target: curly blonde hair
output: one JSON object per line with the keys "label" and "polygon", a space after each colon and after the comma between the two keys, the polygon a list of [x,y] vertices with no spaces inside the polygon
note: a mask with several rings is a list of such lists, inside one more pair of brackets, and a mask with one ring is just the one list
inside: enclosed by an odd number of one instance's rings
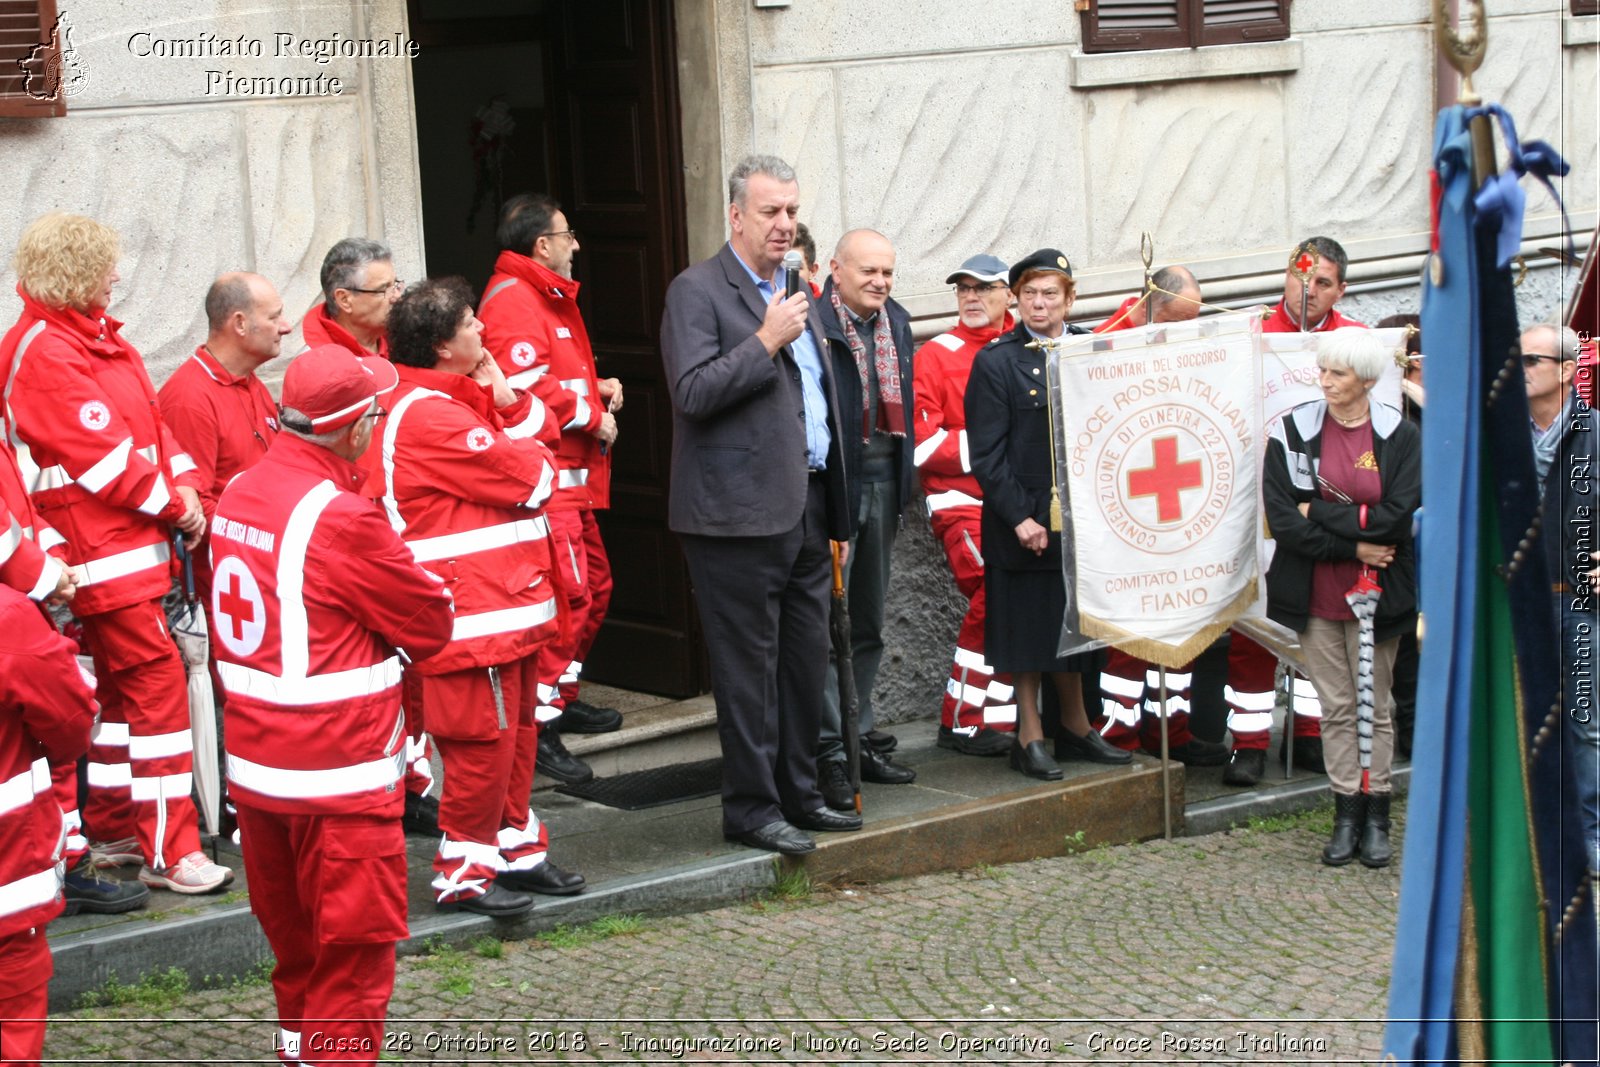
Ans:
{"label": "curly blonde hair", "polygon": [[46,305],[87,311],[118,259],[120,242],[116,231],[92,219],[63,212],[51,212],[33,221],[21,234],[14,260],[19,285],[34,299]]}

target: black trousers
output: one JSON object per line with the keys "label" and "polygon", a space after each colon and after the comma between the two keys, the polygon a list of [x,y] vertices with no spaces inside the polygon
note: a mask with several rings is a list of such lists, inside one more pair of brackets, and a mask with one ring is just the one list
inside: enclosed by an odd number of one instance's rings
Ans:
{"label": "black trousers", "polygon": [[816,759],[829,642],[828,620],[831,568],[822,477],[812,476],[802,520],[789,532],[769,537],[680,536],[707,642],[723,760],[723,828],[726,833],[741,833],[824,805],[816,786]]}

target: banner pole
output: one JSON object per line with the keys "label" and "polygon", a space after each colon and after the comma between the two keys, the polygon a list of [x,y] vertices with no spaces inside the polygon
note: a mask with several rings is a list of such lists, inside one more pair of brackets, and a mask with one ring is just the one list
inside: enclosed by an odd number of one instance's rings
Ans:
{"label": "banner pole", "polygon": [[1162,800],[1164,835],[1164,840],[1172,840],[1170,767],[1168,721],[1168,693],[1166,668],[1159,665],[1159,692],[1160,750],[1162,773]]}

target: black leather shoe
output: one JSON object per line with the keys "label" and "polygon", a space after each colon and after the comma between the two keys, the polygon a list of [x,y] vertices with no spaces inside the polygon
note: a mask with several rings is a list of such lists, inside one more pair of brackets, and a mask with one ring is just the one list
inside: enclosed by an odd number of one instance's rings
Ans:
{"label": "black leather shoe", "polygon": [[1368,795],[1359,793],[1351,795],[1334,793],[1335,809],[1333,833],[1322,853],[1322,863],[1331,866],[1341,866],[1349,864],[1357,855],[1358,840],[1362,832],[1367,814]]}
{"label": "black leather shoe", "polygon": [[1063,727],[1056,739],[1055,751],[1057,758],[1074,758],[1102,764],[1118,765],[1131,763],[1132,754],[1110,744],[1092,727],[1084,736],[1078,738]]}
{"label": "black leather shoe", "polygon": [[1030,743],[1026,746],[1014,741],[1010,751],[1009,761],[1011,768],[1030,777],[1050,781],[1062,779],[1063,773],[1046,752],[1043,740]]}
{"label": "black leather shoe", "polygon": [[827,760],[819,763],[817,777],[818,789],[824,799],[826,806],[837,811],[854,813],[856,809],[855,798],[855,791],[850,784],[846,766],[843,760]]}
{"label": "black leather shoe", "polygon": [[916,773],[913,769],[895,764],[891,761],[890,757],[875,751],[869,747],[863,746],[860,753],[860,773],[862,780],[882,784],[908,784],[915,781]]}
{"label": "black leather shoe", "polygon": [[[1219,742],[1211,742],[1193,737],[1189,742],[1177,745],[1169,745],[1169,755],[1171,759],[1189,766],[1205,767],[1222,765],[1228,762],[1230,757],[1230,747]],[[1150,754],[1159,756],[1159,749]]]}
{"label": "black leather shoe", "polygon": [[896,749],[898,741],[894,735],[874,729],[861,735],[861,740],[863,744],[882,754],[888,754]]}
{"label": "black leather shoe", "polygon": [[824,806],[788,819],[790,823],[801,830],[832,832],[844,832],[860,830],[863,824],[862,818],[858,815],[841,813]]}
{"label": "black leather shoe", "polygon": [[[1293,742],[1294,767],[1298,770],[1316,773],[1326,773],[1320,737],[1294,737]],[[1281,764],[1287,765],[1287,752],[1286,743],[1280,743],[1279,759]]]}
{"label": "black leather shoe", "polygon": [[547,860],[530,870],[508,871],[498,874],[496,884],[512,890],[537,892],[541,894],[562,896],[580,894],[586,887],[586,879],[579,873],[569,872]]}
{"label": "black leather shoe", "polygon": [[537,773],[565,784],[579,784],[593,779],[594,775],[591,768],[568,751],[556,730],[542,725],[538,734],[536,765]]}
{"label": "black leather shoe", "polygon": [[484,893],[436,904],[436,910],[444,912],[468,911],[500,919],[517,918],[531,910],[535,902],[531,896],[501,886],[498,880]]}
{"label": "black leather shoe", "polygon": [[1013,739],[1013,734],[982,726],[970,734],[957,732],[949,727],[940,726],[936,745],[964,754],[983,757],[1002,756],[1009,752]]}
{"label": "black leather shoe", "polygon": [[614,708],[596,706],[580,699],[569,700],[556,722],[560,731],[573,733],[596,734],[617,731],[622,726],[622,714]]}
{"label": "black leather shoe", "polygon": [[408,792],[405,799],[405,807],[402,819],[402,827],[406,833],[437,837],[442,834],[438,823],[439,803],[434,797]]}
{"label": "black leather shoe", "polygon": [[810,836],[783,819],[779,819],[754,829],[738,833],[724,833],[727,840],[743,844],[749,847],[793,855],[805,854],[815,850],[816,844]]}
{"label": "black leather shoe", "polygon": [[1233,751],[1231,760],[1223,775],[1223,783],[1231,786],[1246,787],[1257,785],[1265,773],[1265,763],[1266,753],[1264,749],[1242,749]]}

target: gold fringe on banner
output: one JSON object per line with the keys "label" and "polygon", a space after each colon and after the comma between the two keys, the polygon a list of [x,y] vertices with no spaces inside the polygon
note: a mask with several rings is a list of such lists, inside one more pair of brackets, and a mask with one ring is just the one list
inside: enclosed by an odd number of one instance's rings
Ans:
{"label": "gold fringe on banner", "polygon": [[1080,632],[1087,636],[1105,640],[1124,653],[1172,669],[1187,665],[1227,630],[1255,600],[1259,576],[1253,576],[1236,597],[1223,608],[1214,620],[1179,646],[1134,634],[1108,621],[1086,614],[1080,614]]}

